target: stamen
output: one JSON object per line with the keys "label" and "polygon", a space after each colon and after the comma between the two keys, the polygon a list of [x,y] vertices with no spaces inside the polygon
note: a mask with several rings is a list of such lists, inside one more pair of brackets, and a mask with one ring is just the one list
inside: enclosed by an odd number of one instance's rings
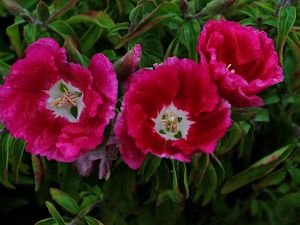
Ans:
{"label": "stamen", "polygon": [[56,98],[52,103],[51,101],[50,106],[55,106],[60,108],[63,107],[71,107],[76,106],[76,103],[79,98],[82,94],[79,92],[72,92],[74,93],[69,92],[66,88],[63,88],[64,92],[62,97]]}
{"label": "stamen", "polygon": [[227,64],[229,65],[225,68],[228,70],[232,73],[235,73],[235,70],[234,69],[230,69],[232,68],[232,64]]}
{"label": "stamen", "polygon": [[168,112],[168,111],[163,115],[162,120],[164,126],[164,130],[167,132],[173,133],[177,133],[178,129],[178,126],[179,122],[178,118],[175,113],[171,111],[172,112]]}

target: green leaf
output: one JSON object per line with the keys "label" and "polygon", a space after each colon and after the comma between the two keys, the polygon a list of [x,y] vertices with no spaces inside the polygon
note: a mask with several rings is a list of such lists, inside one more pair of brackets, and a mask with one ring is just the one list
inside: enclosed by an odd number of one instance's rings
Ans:
{"label": "green leaf", "polygon": [[196,60],[198,59],[198,54],[196,50],[196,48],[200,31],[200,25],[198,21],[196,20],[191,20],[183,25],[182,31],[181,34],[181,41],[185,46],[188,50],[189,54],[189,58]]}
{"label": "green leaf", "polygon": [[166,2],[162,3],[158,6],[150,13],[141,20],[139,22],[136,26],[132,28],[131,32],[124,36],[115,44],[114,48],[117,49],[121,48],[124,45],[130,41],[140,36],[147,31],[151,29],[156,25],[166,19],[169,18],[173,17],[180,14],[180,11],[177,5],[173,3],[169,2]]}
{"label": "green leaf", "polygon": [[14,140],[14,142],[12,146],[12,150],[10,154],[11,161],[12,167],[13,176],[16,183],[18,183],[19,177],[19,171],[22,158],[25,148],[26,143],[22,140],[18,139],[19,140]]}
{"label": "green leaf", "polygon": [[202,193],[204,197],[202,204],[202,206],[203,206],[209,203],[215,192],[217,185],[217,175],[216,171],[211,163],[210,162],[206,170],[202,181],[198,190],[198,192]]}
{"label": "green leaf", "polygon": [[277,46],[276,44],[278,54],[279,56],[281,65],[283,65],[283,48],[287,37],[295,22],[297,13],[296,10],[297,9],[293,6],[288,6],[290,7],[284,7],[280,9],[279,16],[278,24],[277,41]]}
{"label": "green leaf", "polygon": [[9,160],[9,156],[11,148],[11,146],[14,140],[11,135],[5,135],[1,141],[0,150],[0,180],[3,185],[9,188],[13,188],[15,187],[11,184],[10,183],[8,179],[8,172]]}
{"label": "green leaf", "polygon": [[296,193],[291,193],[284,196],[277,200],[275,208],[275,211],[278,216],[279,220],[280,220],[281,224],[290,224],[290,225],[294,224],[298,224],[299,220],[298,215],[299,217],[300,207],[300,192],[294,192]]}
{"label": "green leaf", "polygon": [[0,58],[0,72],[5,75],[9,74],[10,70],[10,65],[6,63],[2,60]]}
{"label": "green leaf", "polygon": [[88,216],[85,217],[85,221],[86,221],[88,225],[104,225],[104,224],[95,218]]}
{"label": "green leaf", "polygon": [[44,219],[39,221],[34,224],[35,225],[57,225],[56,220],[53,218],[46,218],[48,219]]}
{"label": "green leaf", "polygon": [[223,1],[225,0],[213,0],[209,2],[201,12],[211,16],[217,15],[222,13],[226,11],[235,1],[233,0]]}
{"label": "green leaf", "polygon": [[280,184],[285,178],[286,176],[286,171],[284,170],[280,170],[275,172],[274,172],[270,174],[261,180],[256,186],[256,187],[260,189],[271,186]]}
{"label": "green leaf", "polygon": [[112,19],[108,14],[103,11],[100,11],[97,15],[96,17],[97,23],[100,27],[107,29],[110,29],[114,27],[115,25],[114,21]]}
{"label": "green leaf", "polygon": [[258,161],[247,169],[239,173],[232,177],[226,182],[222,188],[221,193],[223,194],[227,194],[240,188],[243,186],[252,182],[267,175],[272,171],[282,162],[292,153],[295,147],[294,145],[289,145],[280,149],[265,157]]}
{"label": "green leaf", "polygon": [[175,203],[179,203],[183,201],[184,199],[183,195],[172,189],[168,190],[165,190],[160,193],[157,200],[156,207],[157,207],[167,200],[171,200]]}
{"label": "green leaf", "polygon": [[50,193],[51,195],[53,200],[55,201],[66,210],[71,213],[74,214],[75,214],[79,213],[79,209],[80,210],[78,205],[74,199],[66,193],[54,188],[50,188]]}
{"label": "green leaf", "polygon": [[239,141],[242,136],[242,130],[240,126],[236,123],[234,123],[230,129],[229,132],[227,132],[226,136],[223,138],[217,151],[217,154],[225,154],[231,150]]}
{"label": "green leaf", "polygon": [[19,29],[19,25],[23,22],[17,22],[7,27],[6,30],[7,35],[9,36],[10,42],[14,50],[19,58],[21,57],[23,53],[22,50],[20,34]]}
{"label": "green leaf", "polygon": [[43,23],[44,24],[46,24],[49,18],[50,18],[50,14],[49,9],[46,3],[42,1],[38,1],[40,2],[37,4],[36,12],[37,16],[37,19]]}
{"label": "green leaf", "polygon": [[39,29],[36,24],[28,24],[24,26],[24,37],[28,45],[36,41],[38,37],[38,31]]}
{"label": "green leaf", "polygon": [[114,21],[111,18],[108,14],[102,11],[100,11],[96,16],[84,15],[77,15],[73,16],[67,20],[67,23],[71,24],[84,23],[88,22],[89,23],[93,23],[97,25],[101,28],[108,29],[112,29],[115,25]]}
{"label": "green leaf", "polygon": [[86,32],[85,32],[80,40],[80,45],[83,52],[86,52],[91,49],[98,40],[103,32],[103,28],[100,27],[96,24],[92,24]]}
{"label": "green leaf", "polygon": [[253,120],[253,121],[260,122],[269,122],[269,113],[267,109],[259,108]]}
{"label": "green leaf", "polygon": [[155,156],[151,154],[148,154],[140,170],[139,169],[139,173],[142,177],[142,180],[147,183],[154,174],[159,166],[161,162],[161,158]]}
{"label": "green leaf", "polygon": [[63,174],[62,179],[60,183],[61,185],[60,189],[64,192],[69,194],[70,196],[76,200],[78,200],[78,191],[81,178],[80,177],[77,172],[76,168],[71,164],[66,164],[66,168]]}
{"label": "green leaf", "polygon": [[78,1],[79,0],[70,0],[65,2],[68,2],[63,6],[55,11],[51,16],[48,22],[50,23],[56,19],[58,17],[64,14],[70,10],[72,8],[73,8]]}
{"label": "green leaf", "polygon": [[59,213],[58,212],[54,205],[51,202],[47,201],[45,202],[47,209],[48,207],[48,210],[55,220],[57,224],[58,225],[66,225],[65,221],[63,219]]}
{"label": "green leaf", "polygon": [[64,38],[66,38],[68,36],[73,37],[71,38],[77,39],[77,36],[75,32],[71,26],[69,24],[62,20],[57,20],[48,25],[49,27]]}

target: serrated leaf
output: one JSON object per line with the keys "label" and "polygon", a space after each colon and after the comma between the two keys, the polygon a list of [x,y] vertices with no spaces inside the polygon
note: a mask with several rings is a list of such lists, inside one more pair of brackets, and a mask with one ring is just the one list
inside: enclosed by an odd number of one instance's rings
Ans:
{"label": "serrated leaf", "polygon": [[55,220],[57,224],[58,225],[66,225],[65,221],[63,219],[59,213],[58,212],[54,205],[51,202],[47,201],[45,202],[47,209],[48,207],[48,210]]}
{"label": "serrated leaf", "polygon": [[221,192],[223,194],[227,194],[240,188],[245,185],[250,183],[260,178],[265,176],[271,172],[273,170],[290,155],[293,151],[295,147],[294,145],[289,145],[282,148],[263,158],[255,163],[247,169],[237,174],[229,179],[223,186]]}
{"label": "serrated leaf", "polygon": [[74,199],[66,193],[54,188],[50,188],[50,193],[51,195],[53,200],[57,202],[59,205],[69,212],[75,214],[79,213],[79,209],[80,210],[78,205]]}

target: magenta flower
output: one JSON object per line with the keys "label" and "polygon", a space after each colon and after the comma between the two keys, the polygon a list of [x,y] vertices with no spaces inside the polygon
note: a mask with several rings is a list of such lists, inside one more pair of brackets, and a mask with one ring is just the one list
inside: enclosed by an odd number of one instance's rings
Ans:
{"label": "magenta flower", "polygon": [[200,35],[198,45],[198,51],[200,55],[208,60],[213,70],[213,78],[218,86],[220,95],[229,101],[234,107],[251,107],[263,105],[263,100],[257,94],[268,87],[280,82],[283,80],[282,70],[278,63],[278,57],[274,49],[274,45],[272,39],[268,38],[265,32],[246,26],[242,26],[238,23],[221,20],[215,21],[210,20],[206,24]]}
{"label": "magenta flower", "polygon": [[24,139],[27,143],[26,151],[49,158],[64,162],[69,162],[73,161],[85,153],[94,148],[102,142],[104,128],[114,116],[114,109],[117,97],[117,81],[113,66],[105,56],[101,54],[97,54],[92,58],[88,69],[76,64],[66,62],[66,56],[65,49],[59,47],[57,43],[52,39],[48,38],[44,38],[30,45],[26,50],[26,57],[16,62],[11,68],[11,73],[5,80],[4,85],[0,87],[0,121],[4,123],[14,137]]}
{"label": "magenta flower", "polygon": [[133,74],[129,79],[130,85],[128,91],[125,93],[121,112],[118,116],[115,127],[115,131],[120,153],[123,160],[130,168],[135,169],[140,167],[147,153],[151,153],[159,157],[166,157],[186,162],[190,161],[192,155],[196,152],[201,152],[210,153],[214,151],[217,142],[224,134],[231,124],[230,115],[230,105],[225,101],[219,98],[216,85],[211,82],[208,66],[204,61],[200,64],[188,59],[178,59],[174,57],[168,59],[165,63],[157,66],[152,70],[143,69]]}

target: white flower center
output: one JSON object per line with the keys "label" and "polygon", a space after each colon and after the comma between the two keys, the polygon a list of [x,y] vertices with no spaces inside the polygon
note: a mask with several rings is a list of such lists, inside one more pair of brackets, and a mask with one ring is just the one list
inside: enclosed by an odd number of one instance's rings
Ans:
{"label": "white flower center", "polygon": [[154,119],[153,120],[155,123],[155,129],[157,133],[158,133],[167,140],[177,140],[182,138],[186,139],[190,126],[193,122],[189,120],[188,119],[187,117],[188,113],[182,110],[178,109],[172,104],[171,105],[163,107],[158,116]]}
{"label": "white flower center", "polygon": [[47,108],[54,112],[55,115],[58,116],[66,118],[69,122],[77,122],[84,107],[83,98],[83,93],[77,88],[66,82],[62,80],[60,80],[54,85],[53,85],[51,89],[48,91],[49,96],[50,96],[47,101]]}

